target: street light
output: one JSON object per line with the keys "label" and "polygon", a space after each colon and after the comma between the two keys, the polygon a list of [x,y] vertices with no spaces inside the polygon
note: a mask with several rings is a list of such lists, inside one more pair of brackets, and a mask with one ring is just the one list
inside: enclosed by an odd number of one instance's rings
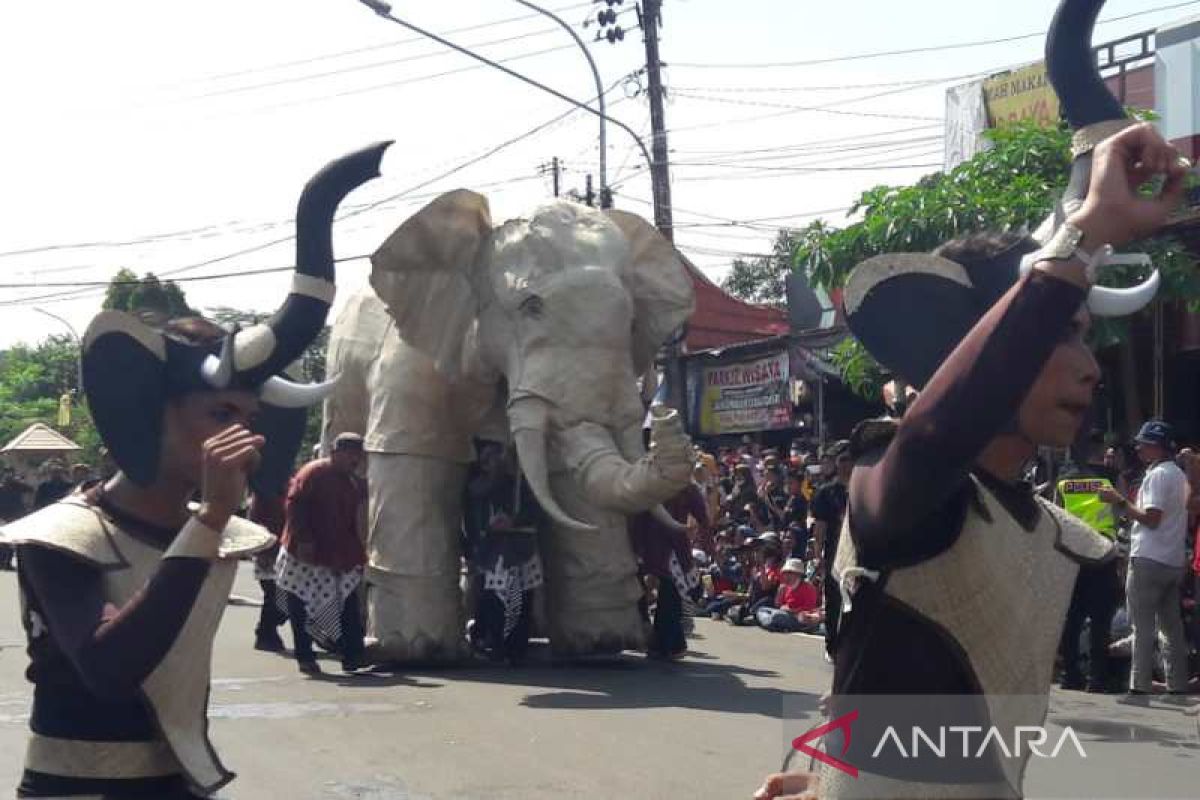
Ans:
{"label": "street light", "polygon": [[[459,45],[394,15],[388,0],[356,0],[382,18],[428,38],[440,44],[507,74],[558,98],[580,109],[600,117],[603,122],[610,122],[628,133],[639,147],[648,167],[652,167],[654,162],[650,153],[640,136],[624,122],[610,117],[604,112],[592,107],[506,66]],[[603,90],[600,86],[599,99],[603,104]],[[603,158],[605,154],[602,146],[601,153]],[[572,30],[572,36],[579,40]],[[603,179],[601,187],[606,187]]]}
{"label": "street light", "polygon": [[516,0],[517,3],[552,19],[568,33],[580,47],[591,69],[595,83],[599,108],[599,144],[600,148],[599,167],[600,200],[602,208],[608,208],[611,199],[607,181],[606,166],[607,147],[606,142],[606,109],[605,92],[597,66],[587,46],[574,30],[572,26],[550,11],[526,0]]}
{"label": "street light", "polygon": [[69,330],[77,345],[81,347],[81,340],[75,328],[67,320],[60,316],[39,307],[32,307],[32,310],[56,320],[61,323]]}

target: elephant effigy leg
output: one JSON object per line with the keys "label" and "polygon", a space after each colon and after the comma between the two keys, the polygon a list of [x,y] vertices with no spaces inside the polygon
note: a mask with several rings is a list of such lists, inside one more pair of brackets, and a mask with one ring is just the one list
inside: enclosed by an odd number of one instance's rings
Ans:
{"label": "elephant effigy leg", "polygon": [[368,637],[375,640],[371,656],[383,661],[452,663],[466,655],[464,612],[460,586],[461,543],[460,538],[461,501],[467,472],[466,465],[426,457],[398,454],[370,453],[368,467],[370,491],[368,549]]}
{"label": "elephant effigy leg", "polygon": [[598,526],[595,532],[572,530],[550,522],[542,531],[540,541],[545,569],[547,632],[555,656],[565,658],[616,654],[623,650],[642,650],[645,646],[644,624],[637,606],[643,590],[636,576],[637,565],[627,531],[627,517],[622,513],[596,508],[582,495],[578,483],[570,473],[558,473],[551,476],[554,493],[567,512],[578,519],[586,520]]}

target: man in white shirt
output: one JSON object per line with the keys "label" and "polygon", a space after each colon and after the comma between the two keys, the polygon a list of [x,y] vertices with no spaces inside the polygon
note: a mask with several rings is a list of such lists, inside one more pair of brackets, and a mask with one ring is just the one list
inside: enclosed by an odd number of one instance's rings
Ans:
{"label": "man in white shirt", "polygon": [[1132,520],[1132,543],[1126,590],[1128,607],[1134,630],[1133,661],[1130,682],[1130,694],[1147,694],[1151,687],[1155,641],[1160,628],[1166,637],[1167,685],[1172,694],[1186,691],[1188,649],[1180,611],[1180,590],[1185,571],[1185,542],[1187,523],[1188,481],[1174,461],[1173,431],[1169,425],[1153,419],[1143,425],[1136,439],[1138,456],[1148,466],[1134,505],[1113,490],[1102,490],[1100,497],[1118,507]]}

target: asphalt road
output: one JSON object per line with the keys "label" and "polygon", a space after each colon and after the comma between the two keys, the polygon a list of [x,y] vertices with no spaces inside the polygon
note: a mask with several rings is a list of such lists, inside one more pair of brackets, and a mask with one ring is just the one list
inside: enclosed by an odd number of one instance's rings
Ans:
{"label": "asphalt road", "polygon": [[[257,608],[236,602],[227,610],[213,661],[212,730],[220,754],[239,776],[222,797],[309,800],[396,800],[480,798],[640,798],[748,798],[764,774],[777,770],[799,723],[784,721],[785,709],[812,708],[830,680],[818,640],[698,620],[692,655],[680,664],[661,664],[630,655],[608,666],[562,667],[539,661],[517,669],[489,667],[349,678],[337,674],[337,661],[325,661],[328,674],[318,680],[301,676],[291,660],[251,649]],[[1154,702],[1150,708],[1128,708],[1112,698],[1070,693],[1055,696],[1052,717],[1073,725],[1089,751],[1086,763],[1033,763],[1026,786],[1029,796],[1200,797],[1200,745],[1194,707]],[[10,612],[0,619],[0,780],[14,787],[19,776],[30,692],[22,676],[25,662],[13,573],[0,573],[0,600]],[[244,569],[235,593],[257,599],[257,588]],[[1080,774],[1105,791],[1081,793]]]}

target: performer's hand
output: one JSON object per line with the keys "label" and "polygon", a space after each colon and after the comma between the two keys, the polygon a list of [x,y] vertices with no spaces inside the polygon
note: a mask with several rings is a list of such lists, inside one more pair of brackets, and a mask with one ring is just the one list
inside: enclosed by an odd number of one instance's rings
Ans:
{"label": "performer's hand", "polygon": [[[1190,164],[1180,154],[1150,123],[1143,123],[1123,130],[1098,145],[1094,151],[1091,177],[1087,196],[1082,206],[1072,217],[1072,222],[1086,234],[1082,247],[1092,249],[1106,243],[1118,248],[1133,240],[1153,234],[1162,227],[1170,213],[1181,201]],[[1162,188],[1156,195],[1146,196],[1139,193],[1141,187],[1157,175],[1166,176]]]}
{"label": "performer's hand", "polygon": [[217,531],[223,530],[232,514],[241,504],[245,495],[248,478],[260,461],[260,450],[266,441],[263,436],[254,434],[242,425],[235,425],[207,440],[203,446],[201,497],[201,508],[196,517],[208,527]]}
{"label": "performer's hand", "polygon": [[774,774],[767,777],[763,784],[753,796],[753,800],[817,800],[819,796],[819,788],[820,778],[817,773],[809,772],[791,772]]}
{"label": "performer's hand", "polygon": [[1098,498],[1103,502],[1110,505],[1124,505],[1125,499],[1120,493],[1113,489],[1109,488],[1101,488],[1097,493]]}

